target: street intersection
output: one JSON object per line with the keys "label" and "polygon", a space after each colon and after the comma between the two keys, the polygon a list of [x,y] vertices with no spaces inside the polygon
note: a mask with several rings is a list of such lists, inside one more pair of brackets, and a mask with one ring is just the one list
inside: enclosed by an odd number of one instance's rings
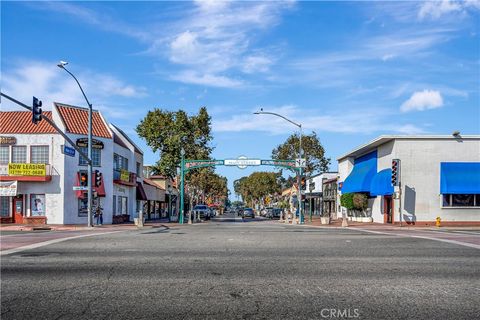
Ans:
{"label": "street intersection", "polygon": [[[143,229],[127,228],[108,233],[108,228],[100,228],[93,231],[73,231],[27,232],[1,231],[2,251],[11,250],[3,245],[17,238],[37,238],[38,242],[60,239],[66,240],[23,250],[1,255],[2,319],[102,319],[107,318],[146,319],[236,319],[308,319],[347,318],[370,319],[404,318],[413,319],[473,319],[478,313],[480,251],[475,247],[425,238],[443,237],[468,237],[467,244],[480,237],[476,230],[423,231],[373,230],[366,230],[285,225],[277,221],[245,219],[231,216],[221,216],[209,222],[192,225],[152,225]],[[408,236],[418,234],[424,238]]]}

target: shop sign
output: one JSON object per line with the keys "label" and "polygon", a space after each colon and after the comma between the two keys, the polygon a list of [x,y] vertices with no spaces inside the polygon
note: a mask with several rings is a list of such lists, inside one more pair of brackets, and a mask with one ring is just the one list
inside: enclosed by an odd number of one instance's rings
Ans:
{"label": "shop sign", "polygon": [[0,138],[0,145],[15,145],[17,142],[16,137],[2,136]]}
{"label": "shop sign", "polygon": [[121,169],[120,174],[120,180],[122,181],[129,182],[130,180],[130,175],[129,171],[125,170],[126,169]]}
{"label": "shop sign", "polygon": [[8,175],[13,176],[46,176],[46,164],[41,164],[19,163],[9,163],[8,166]]}
{"label": "shop sign", "polygon": [[[102,141],[96,139],[92,139],[92,148],[97,149],[104,149],[104,145]],[[76,140],[76,145],[79,147],[88,147],[88,138],[80,138]]]}
{"label": "shop sign", "polygon": [[0,181],[0,196],[16,196],[17,194],[17,181]]}

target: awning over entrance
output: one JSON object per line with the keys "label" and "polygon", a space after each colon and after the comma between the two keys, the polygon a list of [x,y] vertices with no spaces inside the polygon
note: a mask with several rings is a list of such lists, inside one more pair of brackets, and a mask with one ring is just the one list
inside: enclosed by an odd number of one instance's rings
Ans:
{"label": "awning over entrance", "polygon": [[[104,197],[106,196],[104,179],[103,178],[103,174],[101,180],[101,185],[98,187],[92,186],[92,188],[93,192],[97,192],[98,197]],[[86,191],[78,190],[76,193],[77,198],[82,199],[86,196],[87,192]],[[77,173],[75,186],[80,186],[80,173]],[[94,182],[94,173],[92,173],[91,181]]]}
{"label": "awning over entrance", "polygon": [[380,196],[388,195],[392,195],[394,191],[394,189],[391,183],[392,170],[390,169],[384,169],[377,173],[373,178],[371,183],[370,192],[371,195],[375,196],[382,195]]}
{"label": "awning over entrance", "polygon": [[346,193],[359,192],[370,192],[370,188],[373,177],[377,174],[377,151],[375,151],[355,159],[355,163],[352,171],[348,177],[344,181],[341,191],[344,195]]}
{"label": "awning over entrance", "polygon": [[440,165],[440,194],[480,194],[480,162],[442,162]]}
{"label": "awning over entrance", "polygon": [[137,181],[136,192],[136,200],[141,200],[145,201],[148,200],[144,189],[142,183],[138,182]]}

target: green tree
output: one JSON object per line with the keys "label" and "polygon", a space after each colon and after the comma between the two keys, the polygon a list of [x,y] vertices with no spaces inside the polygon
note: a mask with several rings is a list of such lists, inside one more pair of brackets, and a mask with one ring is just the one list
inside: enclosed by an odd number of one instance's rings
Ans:
{"label": "green tree", "polygon": [[240,194],[244,202],[251,203],[257,202],[263,199],[267,196],[271,196],[277,193],[281,192],[281,186],[279,182],[279,173],[269,172],[255,172],[250,175],[242,178],[234,182],[234,187],[235,193]]}
{"label": "green tree", "polygon": [[[309,175],[314,175],[314,174],[328,171],[330,163],[330,159],[325,157],[325,151],[316,133],[314,131],[309,135],[302,135],[302,143],[303,155],[306,160],[306,166],[305,173]],[[272,158],[277,160],[294,159],[298,157],[298,155],[300,144],[300,140],[298,135],[290,135],[284,143],[276,147],[272,152]]]}
{"label": "green tree", "polygon": [[213,149],[210,145],[212,139],[211,130],[211,119],[205,107],[201,107],[198,114],[189,116],[184,110],[170,111],[156,108],[152,111],[149,111],[144,119],[137,125],[136,130],[139,136],[145,140],[148,146],[152,148],[153,152],[159,152],[160,157],[154,166],[154,172],[169,177],[174,177],[176,174],[176,169],[179,164],[181,159],[180,151],[183,146],[185,153],[185,157],[192,159],[209,159],[211,153]]}

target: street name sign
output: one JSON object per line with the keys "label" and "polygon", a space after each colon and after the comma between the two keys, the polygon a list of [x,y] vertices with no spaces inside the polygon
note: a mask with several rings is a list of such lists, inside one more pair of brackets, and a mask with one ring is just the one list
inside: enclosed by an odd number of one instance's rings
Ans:
{"label": "street name sign", "polygon": [[74,186],[73,189],[75,191],[87,191],[88,189],[88,187],[84,186]]}
{"label": "street name sign", "polygon": [[75,157],[75,149],[67,146],[66,145],[62,145],[61,149],[62,153],[66,155],[71,157]]}
{"label": "street name sign", "polygon": [[225,159],[224,161],[224,165],[227,166],[236,166],[240,168],[240,169],[244,169],[248,166],[260,166],[261,164],[261,160],[259,159],[246,159],[240,158],[238,159]]}

